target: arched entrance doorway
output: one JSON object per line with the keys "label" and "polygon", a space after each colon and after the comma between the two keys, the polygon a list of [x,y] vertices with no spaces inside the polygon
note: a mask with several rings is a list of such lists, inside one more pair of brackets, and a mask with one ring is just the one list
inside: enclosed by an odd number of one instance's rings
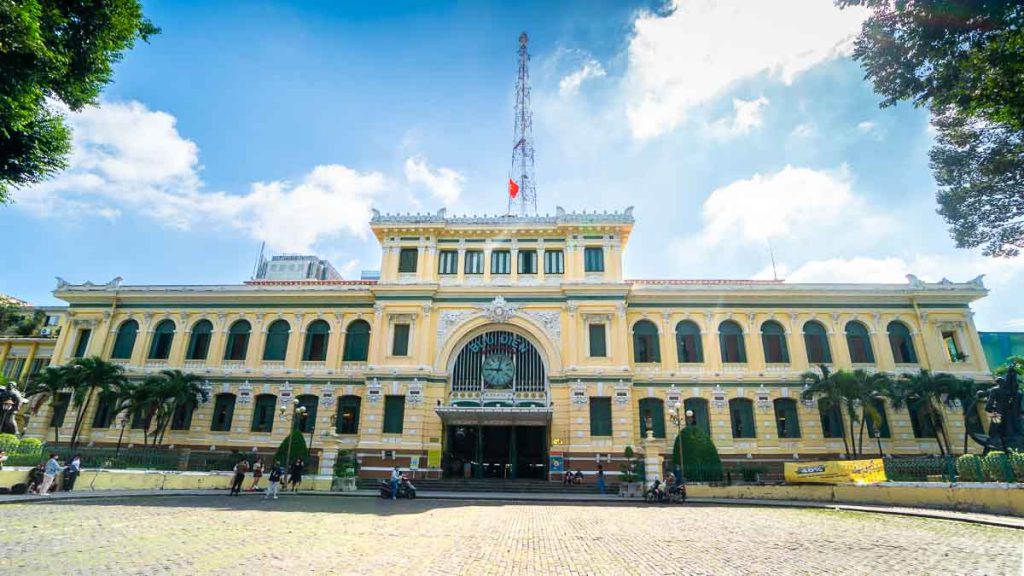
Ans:
{"label": "arched entrance doorway", "polygon": [[485,329],[462,343],[449,367],[449,392],[447,404],[436,408],[445,425],[445,473],[449,477],[502,478],[546,478],[548,440],[551,411],[545,358],[530,337],[508,325]]}

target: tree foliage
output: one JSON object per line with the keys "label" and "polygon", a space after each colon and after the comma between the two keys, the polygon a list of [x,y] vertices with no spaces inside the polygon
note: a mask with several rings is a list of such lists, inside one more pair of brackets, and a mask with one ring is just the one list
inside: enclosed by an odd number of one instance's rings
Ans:
{"label": "tree foliage", "polygon": [[[277,450],[274,457],[275,461],[280,462],[288,471],[295,460],[302,459],[308,466],[309,460],[308,448],[304,437],[300,429],[293,429],[291,433],[282,441]],[[292,446],[289,455],[289,442]],[[288,459],[290,455],[290,462]]]}
{"label": "tree foliage", "polygon": [[936,143],[930,154],[931,166],[937,182],[939,209],[959,247],[983,247],[983,253],[992,256],[1016,256],[1024,245],[1024,89],[1024,3],[1007,0],[931,0],[910,2],[905,0],[836,0],[839,7],[862,6],[871,11],[856,42],[854,57],[860,62],[885,108],[905,99],[931,110],[937,134]]}
{"label": "tree foliage", "polygon": [[139,0],[0,0],[0,151],[0,204],[8,201],[11,188],[37,183],[65,167],[71,147],[71,134],[62,117],[61,108],[76,110],[96,102],[101,90],[113,77],[113,65],[138,39],[147,40],[160,30],[143,16]]}
{"label": "tree foliage", "polygon": [[673,469],[679,468],[680,454],[680,443],[682,450],[682,468],[683,476],[686,480],[699,482],[720,481],[723,476],[723,467],[716,447],[712,439],[701,427],[691,425],[684,428],[681,433],[681,440],[673,443]]}

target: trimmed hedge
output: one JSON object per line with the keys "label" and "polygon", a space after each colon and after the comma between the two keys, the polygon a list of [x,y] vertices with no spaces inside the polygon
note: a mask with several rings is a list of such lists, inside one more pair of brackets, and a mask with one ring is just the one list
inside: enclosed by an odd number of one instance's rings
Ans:
{"label": "trimmed hedge", "polygon": [[[721,481],[723,477],[723,467],[716,447],[710,436],[701,428],[697,426],[688,426],[682,430],[681,441],[683,452],[683,474],[687,481],[696,482],[704,482]],[[673,469],[678,469],[680,457],[679,451],[680,441],[676,440],[673,444]]]}
{"label": "trimmed hedge", "polygon": [[[309,466],[309,455],[308,448],[301,430],[295,428],[282,442],[276,452],[274,457],[277,462],[279,462],[288,470],[293,463],[300,458]],[[287,462],[288,454],[288,443],[291,442],[291,449],[290,453],[291,461]]]}

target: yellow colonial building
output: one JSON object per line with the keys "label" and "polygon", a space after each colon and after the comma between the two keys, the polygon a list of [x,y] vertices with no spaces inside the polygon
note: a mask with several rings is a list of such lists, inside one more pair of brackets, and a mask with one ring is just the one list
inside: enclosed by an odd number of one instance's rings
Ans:
{"label": "yellow colonial building", "polygon": [[[382,248],[379,280],[255,280],[236,285],[195,285],[59,284],[54,294],[68,303],[68,319],[53,352],[56,363],[94,354],[123,365],[132,378],[172,367],[203,375],[212,395],[208,403],[177,413],[164,443],[205,450],[274,450],[289,428],[279,409],[298,400],[311,414],[303,423],[327,473],[338,450],[355,450],[365,476],[383,475],[394,465],[458,477],[471,472],[486,477],[550,477],[564,464],[591,473],[601,462],[612,476],[627,446],[669,454],[675,431],[666,411],[678,403],[693,411],[692,424],[708,430],[724,460],[770,462],[842,454],[831,415],[800,399],[802,373],[821,365],[898,373],[923,368],[986,380],[989,373],[969,305],[987,293],[981,281],[925,283],[910,275],[906,284],[795,284],[773,281],[623,279],[622,259],[634,222],[631,209],[614,213],[567,212],[559,208],[554,216],[451,217],[446,214],[384,215],[374,212],[371,226]],[[881,448],[892,454],[937,453],[934,440],[913,426],[909,415],[882,405]],[[114,444],[121,430],[100,401],[83,434],[88,443]],[[44,438],[50,416],[33,417],[30,433]],[[961,413],[949,412],[954,434],[964,428]],[[127,429],[124,442],[142,444],[141,431]],[[655,440],[643,443],[649,427]]]}

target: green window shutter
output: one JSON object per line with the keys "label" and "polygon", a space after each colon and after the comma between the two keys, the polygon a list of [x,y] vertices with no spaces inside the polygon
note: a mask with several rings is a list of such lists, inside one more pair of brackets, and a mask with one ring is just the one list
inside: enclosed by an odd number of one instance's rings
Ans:
{"label": "green window shutter", "polygon": [[171,430],[186,431],[190,429],[192,417],[195,407],[195,403],[191,401],[187,401],[177,406],[172,416],[170,427]]}
{"label": "green window shutter", "polygon": [[844,434],[841,409],[838,405],[832,404],[825,399],[819,399],[818,404],[819,414],[824,438],[842,438]]}
{"label": "green window shutter", "polygon": [[912,336],[906,325],[898,321],[889,322],[888,329],[889,339],[892,350],[893,358],[896,363],[917,363],[916,353],[913,342]]}
{"label": "green window shutter", "polygon": [[651,423],[651,429],[655,438],[665,438],[665,429],[664,406],[663,402],[659,399],[653,398],[646,398],[639,401],[641,438],[646,438],[648,426],[647,418],[650,417]]}
{"label": "green window shutter", "polygon": [[465,263],[464,270],[465,274],[479,275],[483,273],[483,252],[478,250],[470,250],[465,252]]}
{"label": "green window shutter", "polygon": [[361,403],[361,398],[357,396],[343,396],[339,403],[339,414],[336,420],[336,426],[335,431],[339,434],[358,434]]}
{"label": "green window shutter", "polygon": [[789,363],[789,358],[785,338],[785,332],[781,325],[773,321],[763,323],[761,333],[763,350],[765,357],[766,363]]}
{"label": "green window shutter", "polygon": [[821,324],[815,321],[810,321],[805,324],[804,329],[804,339],[808,358],[808,362],[812,364],[831,363],[832,361],[831,353],[826,330]]}
{"label": "green window shutter", "polygon": [[405,396],[385,396],[383,433],[390,434],[401,434],[403,431]]}
{"label": "green window shutter", "polygon": [[612,423],[611,398],[592,397],[590,400],[590,432],[591,436],[612,436]]}
{"label": "green window shutter", "polygon": [[235,395],[226,393],[216,395],[211,423],[211,431],[215,431],[226,432],[231,430],[235,405]]}
{"label": "green window shutter", "polygon": [[316,320],[310,324],[307,329],[302,357],[304,361],[314,361],[321,362],[326,360],[329,341],[329,336],[330,328],[326,321],[322,320]]}
{"label": "green window shutter", "polygon": [[719,326],[720,347],[721,351],[722,361],[728,363],[745,363],[746,361],[744,338],[743,332],[739,325],[732,321],[725,321]]}
{"label": "green window shutter", "polygon": [[98,395],[98,400],[92,426],[96,429],[104,429],[109,428],[113,416],[112,412],[116,401],[116,393],[102,393]]}
{"label": "green window shutter", "polygon": [[589,353],[590,357],[607,357],[606,340],[606,328],[605,324],[589,324]]}
{"label": "green window shutter", "polygon": [[693,321],[681,321],[676,328],[677,360],[681,363],[699,363],[703,362],[703,355],[700,329]]}
{"label": "green window shutter", "polygon": [[306,408],[306,416],[293,422],[293,428],[300,428],[303,433],[308,433],[314,431],[317,415],[319,398],[314,395],[301,395],[297,397],[300,407]]}
{"label": "green window shutter", "polygon": [[846,331],[847,341],[852,363],[874,363],[873,350],[868,332],[864,325],[855,321],[851,321],[846,326]]}
{"label": "green window shutter", "polygon": [[779,438],[801,438],[800,429],[796,401],[788,398],[781,398],[774,401],[775,414],[777,430],[777,434]]}
{"label": "green window shutter", "polygon": [[362,320],[358,320],[351,323],[348,327],[345,337],[345,346],[343,354],[343,361],[352,361],[365,362],[368,358],[368,352],[370,337],[370,327],[368,323]]}
{"label": "green window shutter", "polygon": [[61,393],[56,396],[56,399],[53,404],[53,411],[50,422],[50,427],[59,428],[64,425],[65,416],[69,406],[71,398],[70,393]]}
{"label": "green window shutter", "polygon": [[393,335],[392,356],[408,356],[410,328],[409,324],[395,324],[393,328],[394,332]]}
{"label": "green window shutter", "polygon": [[81,329],[78,334],[78,338],[75,349],[74,356],[76,358],[82,358],[86,355],[91,334],[91,329]]}
{"label": "green window shutter", "polygon": [[585,272],[604,272],[603,247],[586,247],[584,255],[585,257]]}
{"label": "green window shutter", "polygon": [[755,424],[752,403],[749,399],[735,398],[729,401],[733,436],[735,438],[755,438]]}
{"label": "green window shutter", "polygon": [[273,423],[275,414],[277,399],[276,395],[266,394],[256,395],[251,428],[252,432],[258,432],[269,433],[273,431]]}
{"label": "green window shutter", "polygon": [[212,324],[207,320],[201,320],[194,325],[192,329],[190,338],[186,352],[186,359],[191,360],[204,360],[207,358],[212,331]]}
{"label": "green window shutter", "polygon": [[660,347],[658,331],[656,326],[651,322],[647,320],[641,320],[634,325],[633,332],[634,362],[639,363],[656,363],[660,362]]}
{"label": "green window shutter", "polygon": [[418,259],[418,248],[401,248],[399,256],[399,264],[398,273],[414,273],[417,271]]}
{"label": "green window shutter", "polygon": [[537,252],[533,250],[520,250],[518,253],[518,273],[523,274],[537,274]]}
{"label": "green window shutter", "polygon": [[564,274],[564,253],[560,250],[548,250],[544,252],[545,268],[545,274]]}
{"label": "green window shutter", "polygon": [[439,266],[438,273],[444,275],[452,275],[457,273],[458,255],[457,251],[451,250],[441,250],[439,257]]}
{"label": "green window shutter", "polygon": [[289,338],[290,327],[286,320],[276,320],[268,327],[263,358],[266,361],[285,361]]}
{"label": "green window shutter", "polygon": [[710,436],[711,432],[707,400],[700,398],[689,398],[684,401],[684,412],[689,411],[693,411],[692,421],[692,425],[696,426],[704,430],[704,432]]}
{"label": "green window shutter", "polygon": [[173,341],[175,326],[173,320],[165,319],[158,324],[155,328],[148,358],[156,360],[164,360],[168,359]]}
{"label": "green window shutter", "polygon": [[131,358],[135,342],[137,338],[138,324],[135,320],[128,320],[121,325],[118,330],[113,350],[111,354],[111,359],[129,359]]}
{"label": "green window shutter", "polygon": [[251,326],[249,322],[245,320],[238,320],[230,327],[224,359],[227,360],[245,360],[247,355],[247,349],[251,330]]}
{"label": "green window shutter", "polygon": [[511,274],[511,253],[506,250],[494,250],[492,254],[491,270],[492,274]]}

